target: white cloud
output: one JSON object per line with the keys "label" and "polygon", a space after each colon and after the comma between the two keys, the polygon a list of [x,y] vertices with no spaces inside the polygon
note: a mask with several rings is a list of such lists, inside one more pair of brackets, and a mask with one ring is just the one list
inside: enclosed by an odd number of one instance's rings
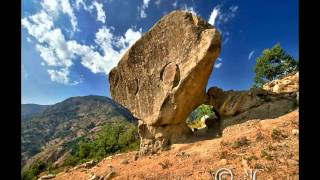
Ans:
{"label": "white cloud", "polygon": [[252,57],[255,51],[253,50],[249,53],[248,58],[249,61]]}
{"label": "white cloud", "polygon": [[222,58],[218,57],[220,58],[217,58],[217,60],[222,62]]}
{"label": "white cloud", "polygon": [[185,11],[191,12],[192,14],[197,15],[197,13],[193,7],[189,7],[185,4],[184,4],[181,9]]}
{"label": "white cloud", "polygon": [[26,38],[27,42],[31,43],[32,42],[30,38],[31,37],[28,37]]}
{"label": "white cloud", "polygon": [[101,3],[99,3],[95,1],[94,0],[93,4],[96,9],[97,13],[97,21],[102,21],[100,22],[105,23],[106,19],[106,17],[105,13],[103,9],[103,4]]}
{"label": "white cloud", "polygon": [[235,17],[237,12],[239,8],[238,6],[231,6],[228,10],[227,12],[221,12],[218,19],[218,23],[220,24],[229,22],[229,21]]}
{"label": "white cloud", "polygon": [[217,63],[213,66],[218,69],[219,68],[222,66],[222,63],[220,62]]}
{"label": "white cloud", "polygon": [[178,4],[177,0],[171,5],[175,8],[176,8]]}
{"label": "white cloud", "polygon": [[141,8],[137,8],[140,10],[140,17],[142,18],[146,18],[147,16],[147,15],[145,11],[148,7],[149,5],[150,0],[143,0],[143,4],[142,4]]}
{"label": "white cloud", "polygon": [[69,69],[66,69],[64,68],[60,70],[48,70],[48,74],[49,74],[52,81],[67,85],[75,85],[80,83],[77,81],[70,81],[69,76],[68,78],[70,71],[69,73]]}
{"label": "white cloud", "polygon": [[69,0],[43,0],[41,4],[42,8],[51,16],[56,17],[58,17],[60,13],[61,12],[68,15],[70,17],[70,21],[72,26],[73,31],[77,31],[77,19],[69,2]]}
{"label": "white cloud", "polygon": [[[75,60],[80,60],[80,63],[94,73],[103,73],[108,74],[111,69],[116,66],[122,55],[135,41],[141,37],[142,33],[142,29],[136,31],[130,27],[123,36],[114,36],[111,31],[115,28],[108,28],[104,26],[96,32],[95,41],[94,45],[90,45],[81,44],[74,40],[67,40],[59,27],[54,27],[54,18],[49,14],[58,11],[53,11],[57,5],[48,0],[46,5],[41,8],[47,7],[52,9],[46,11],[42,9],[36,14],[21,19],[22,27],[26,29],[30,35],[34,37],[36,42],[35,46],[40,55],[43,60],[41,63],[42,66],[48,65],[48,73],[52,81],[68,85],[75,85],[81,83],[81,78],[77,81],[72,81],[70,78],[70,68],[74,63]],[[103,53],[99,53],[96,48],[100,48]],[[79,7],[82,1],[79,1]]]}
{"label": "white cloud", "polygon": [[218,15],[220,10],[219,6],[218,6],[216,7],[215,7],[212,11],[208,21],[209,24],[214,25],[215,25],[216,19]]}
{"label": "white cloud", "polygon": [[146,18],[147,16],[147,15],[143,9],[140,11],[140,17],[142,18]]}
{"label": "white cloud", "polygon": [[143,7],[148,8],[148,7],[150,0],[143,0]]}

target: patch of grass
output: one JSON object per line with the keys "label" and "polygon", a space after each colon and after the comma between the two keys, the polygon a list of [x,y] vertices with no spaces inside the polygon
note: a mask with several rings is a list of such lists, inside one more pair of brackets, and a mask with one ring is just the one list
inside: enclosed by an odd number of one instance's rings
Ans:
{"label": "patch of grass", "polygon": [[273,159],[272,155],[271,155],[265,150],[261,150],[261,158],[265,158],[267,160],[272,160]]}
{"label": "patch of grass", "polygon": [[264,165],[260,164],[261,163],[257,163],[254,165],[254,169],[264,169]]}
{"label": "patch of grass", "polygon": [[277,140],[282,140],[288,137],[287,135],[286,135],[281,131],[277,129],[273,129],[271,135],[272,139]]}
{"label": "patch of grass", "polygon": [[256,141],[259,141],[264,139],[265,138],[263,134],[260,132],[259,131],[256,135]]}
{"label": "patch of grass", "polygon": [[238,139],[233,143],[231,147],[235,149],[236,148],[238,148],[243,146],[247,146],[251,143],[250,142],[245,136],[243,137],[242,137]]}
{"label": "patch of grass", "polygon": [[249,161],[254,160],[258,160],[258,157],[254,155],[252,155],[246,158],[245,159]]}
{"label": "patch of grass", "polygon": [[272,144],[270,144],[267,146],[267,150],[272,151],[276,151],[277,150],[276,146],[272,146]]}

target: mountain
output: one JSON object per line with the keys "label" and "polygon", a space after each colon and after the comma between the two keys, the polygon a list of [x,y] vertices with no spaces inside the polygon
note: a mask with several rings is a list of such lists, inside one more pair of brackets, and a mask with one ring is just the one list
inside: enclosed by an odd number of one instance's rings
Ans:
{"label": "mountain", "polygon": [[[77,138],[87,136],[96,132],[107,122],[111,122],[124,121],[132,123],[137,123],[129,111],[114,101],[107,97],[91,95],[90,96],[76,97],[69,98],[59,103],[53,105],[47,106],[32,104],[23,104],[22,107],[21,136],[21,148],[22,160],[21,158],[22,167],[27,164],[27,166],[40,159],[46,161],[50,158],[50,161],[55,161],[67,151],[67,149],[61,149],[63,143],[69,142]],[[41,154],[41,152],[46,152]]]}
{"label": "mountain", "polygon": [[50,107],[50,105],[46,105],[30,104],[21,104],[21,116],[23,121],[26,117],[33,115],[41,113],[49,107]]}

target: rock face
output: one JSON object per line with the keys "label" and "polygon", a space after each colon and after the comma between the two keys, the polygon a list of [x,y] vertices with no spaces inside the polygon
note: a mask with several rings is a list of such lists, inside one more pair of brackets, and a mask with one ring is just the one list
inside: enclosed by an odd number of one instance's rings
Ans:
{"label": "rock face", "polygon": [[[256,118],[269,118],[274,117],[272,114],[276,117],[282,115],[290,110],[296,106],[296,92],[284,93],[279,93],[279,94],[268,91],[261,89],[251,89],[247,91],[224,91],[217,87],[210,87],[207,93],[208,97],[206,104],[212,105],[217,112],[218,112],[222,119],[224,119],[228,117],[235,116],[253,109],[255,108],[264,107],[261,112],[256,114]],[[269,113],[270,107],[269,110],[264,109],[269,107],[269,103],[273,106],[270,108],[277,107]],[[280,111],[283,113],[276,113]],[[255,116],[250,116],[254,118]]]}
{"label": "rock face", "polygon": [[185,120],[190,113],[198,106],[204,103],[207,98],[205,90],[208,79],[212,71],[213,65],[220,52],[220,33],[212,26],[200,18],[190,13],[181,11],[173,11],[160,20],[140,39],[126,52],[116,67],[112,69],[109,75],[110,91],[112,98],[130,110],[139,121],[138,129],[141,138],[140,153],[145,154],[153,153],[174,142],[181,138],[186,138],[191,131],[186,125]]}

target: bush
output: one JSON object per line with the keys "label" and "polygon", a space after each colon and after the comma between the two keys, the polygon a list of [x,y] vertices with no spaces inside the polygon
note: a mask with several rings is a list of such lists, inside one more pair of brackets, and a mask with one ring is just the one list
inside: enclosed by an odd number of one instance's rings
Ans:
{"label": "bush", "polygon": [[83,138],[76,140],[72,143],[65,145],[68,146],[72,149],[70,157],[65,160],[65,165],[69,165],[73,166],[93,159],[96,160],[100,160],[106,156],[109,155],[130,150],[137,150],[139,147],[139,138],[137,130],[137,127],[133,124],[124,121],[120,121],[116,122],[110,122],[105,124],[102,129],[98,132],[96,140],[91,140],[87,138]]}
{"label": "bush", "polygon": [[298,63],[299,65],[298,61],[288,54],[283,50],[279,43],[275,45],[270,49],[265,49],[262,54],[261,56],[256,59],[256,64],[254,68],[255,75],[254,80],[254,87],[262,87],[262,85],[268,82],[282,77],[297,71],[299,70]]}
{"label": "bush", "polygon": [[35,180],[38,174],[39,174],[46,169],[46,166],[44,162],[38,161],[36,162],[29,167],[29,168],[22,171],[21,178],[23,180]]}

